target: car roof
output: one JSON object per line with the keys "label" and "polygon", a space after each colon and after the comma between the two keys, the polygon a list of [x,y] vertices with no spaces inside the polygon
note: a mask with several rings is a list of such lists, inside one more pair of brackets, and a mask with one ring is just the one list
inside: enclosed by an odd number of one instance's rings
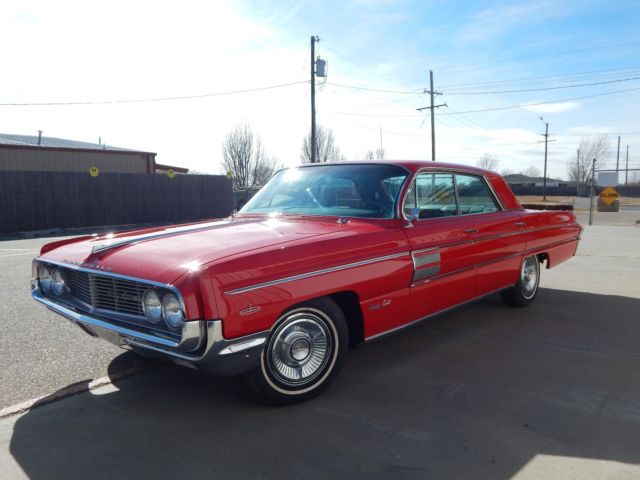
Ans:
{"label": "car roof", "polygon": [[478,174],[492,173],[491,171],[473,166],[453,163],[422,160],[357,160],[353,161],[309,164],[300,165],[303,167],[311,167],[325,165],[349,165],[360,164],[397,165],[403,167],[412,173],[423,168],[448,169],[462,170]]}

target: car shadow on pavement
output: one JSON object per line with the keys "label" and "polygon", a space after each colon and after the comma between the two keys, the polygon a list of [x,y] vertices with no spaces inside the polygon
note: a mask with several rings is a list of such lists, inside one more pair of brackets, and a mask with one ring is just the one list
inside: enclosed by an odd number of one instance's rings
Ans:
{"label": "car shadow on pavement", "polygon": [[[211,378],[199,372],[168,365],[115,383],[115,387],[86,393],[33,409],[16,420],[9,450],[29,478],[323,478],[440,478],[507,479],[520,472],[543,478],[597,478],[601,476],[638,476],[640,459],[640,330],[637,318],[640,299],[541,288],[535,303],[524,309],[507,309],[496,295],[351,351],[344,369],[330,390],[312,401],[287,407],[265,407],[252,400],[238,379]],[[576,463],[584,458],[598,461]]]}

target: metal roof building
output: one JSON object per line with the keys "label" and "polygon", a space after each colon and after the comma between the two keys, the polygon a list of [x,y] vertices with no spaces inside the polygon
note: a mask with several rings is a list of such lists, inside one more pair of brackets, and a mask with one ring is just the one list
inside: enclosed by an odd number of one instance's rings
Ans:
{"label": "metal roof building", "polygon": [[[0,133],[0,171],[43,171],[66,172],[88,172],[91,167],[97,167],[101,173],[156,173],[155,153],[109,146],[99,143],[97,144],[50,137],[6,134]],[[187,169],[180,169],[176,168],[179,173]]]}

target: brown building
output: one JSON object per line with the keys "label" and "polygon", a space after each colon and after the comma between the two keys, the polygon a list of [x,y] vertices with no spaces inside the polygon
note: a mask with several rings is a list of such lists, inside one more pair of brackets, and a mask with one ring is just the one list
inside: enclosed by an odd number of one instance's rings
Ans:
{"label": "brown building", "polygon": [[156,153],[133,150],[104,145],[49,137],[5,134],[0,134],[0,171],[46,171],[69,172],[89,172],[90,168],[97,167],[101,173],[165,173],[171,168],[177,173],[187,173],[188,169],[155,164]]}

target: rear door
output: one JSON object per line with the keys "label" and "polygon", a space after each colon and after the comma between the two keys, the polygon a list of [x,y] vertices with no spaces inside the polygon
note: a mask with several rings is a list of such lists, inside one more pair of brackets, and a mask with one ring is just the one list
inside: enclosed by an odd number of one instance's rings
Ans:
{"label": "rear door", "polygon": [[473,235],[476,242],[470,259],[476,270],[476,295],[483,295],[516,283],[522,254],[525,248],[524,224],[522,220],[523,212],[518,210],[504,210],[490,188],[488,182],[483,176],[456,172],[456,183],[461,217],[465,220],[466,229],[473,231]]}

